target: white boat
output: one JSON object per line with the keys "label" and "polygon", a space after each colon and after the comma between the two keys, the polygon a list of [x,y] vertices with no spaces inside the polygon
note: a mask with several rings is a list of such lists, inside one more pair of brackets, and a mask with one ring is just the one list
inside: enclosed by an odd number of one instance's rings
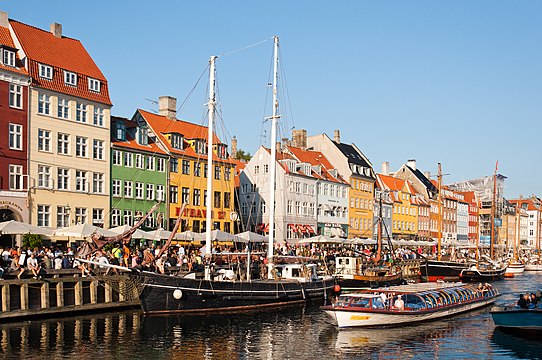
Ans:
{"label": "white boat", "polygon": [[538,263],[533,263],[531,264],[526,264],[524,268],[525,271],[542,271],[542,264]]}
{"label": "white boat", "polygon": [[525,264],[522,263],[518,261],[511,261],[508,265],[506,270],[506,274],[520,274],[524,272],[525,270]]}
{"label": "white boat", "polygon": [[505,274],[512,274],[514,275],[523,273],[525,269],[525,264],[519,261],[518,254],[519,238],[520,230],[520,211],[521,195],[519,201],[516,205],[516,238],[513,245],[513,260],[508,263],[507,269]]}
{"label": "white boat", "polygon": [[356,327],[373,327],[407,325],[441,318],[476,309],[493,303],[500,293],[488,284],[482,287],[470,284],[454,283],[424,283],[385,288],[367,289],[341,295],[333,305],[321,307],[325,312],[333,318],[339,328]]}

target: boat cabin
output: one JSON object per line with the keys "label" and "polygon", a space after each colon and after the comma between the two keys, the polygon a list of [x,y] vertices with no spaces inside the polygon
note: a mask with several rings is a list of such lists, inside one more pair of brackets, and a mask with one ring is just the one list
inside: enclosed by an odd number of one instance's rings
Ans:
{"label": "boat cabin", "polygon": [[277,276],[282,279],[287,279],[296,280],[300,282],[305,282],[317,279],[318,278],[317,271],[317,266],[314,264],[305,264],[295,263],[293,264],[281,264],[275,265],[275,269],[277,272]]}
{"label": "boat cabin", "polygon": [[354,275],[381,276],[380,277],[385,276],[390,273],[390,268],[386,266],[382,266],[368,267],[365,268],[361,257],[336,257],[335,274],[341,277],[345,276]]}

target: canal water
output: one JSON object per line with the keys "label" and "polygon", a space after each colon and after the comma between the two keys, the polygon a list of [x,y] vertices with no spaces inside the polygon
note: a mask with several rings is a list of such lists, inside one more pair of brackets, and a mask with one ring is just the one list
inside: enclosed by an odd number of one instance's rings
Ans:
{"label": "canal water", "polygon": [[[144,316],[138,309],[112,314],[104,314],[0,324],[0,348],[2,359],[153,359],[341,359],[542,359],[542,336],[521,336],[496,329],[486,308],[439,321],[402,328],[337,330],[328,316],[315,307],[306,307],[268,312],[219,316],[182,317],[178,316]],[[505,295],[498,299],[497,304],[514,302],[520,293],[542,288],[542,274],[527,273],[516,277],[492,283]]]}

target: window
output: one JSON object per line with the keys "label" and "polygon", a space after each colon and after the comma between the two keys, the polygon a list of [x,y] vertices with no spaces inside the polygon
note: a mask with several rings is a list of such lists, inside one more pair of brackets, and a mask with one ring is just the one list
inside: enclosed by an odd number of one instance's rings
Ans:
{"label": "window", "polygon": [[10,84],[9,91],[9,106],[15,108],[22,108],[22,85]]}
{"label": "window", "polygon": [[68,119],[69,119],[69,103],[67,99],[60,99],[59,97],[58,102],[58,110],[57,115],[59,118]]}
{"label": "window", "polygon": [[170,202],[173,203],[178,203],[178,187],[176,186],[170,186]]}
{"label": "window", "polygon": [[173,148],[182,150],[183,149],[182,145],[183,143],[182,138],[183,137],[178,134],[172,134],[171,137],[171,145]]}
{"label": "window", "polygon": [[23,169],[22,165],[9,165],[9,189],[12,190],[23,190]]}
{"label": "window", "polygon": [[117,140],[124,141],[126,140],[126,128],[124,123],[118,122],[115,125],[116,133],[115,131],[116,136],[115,134]]}
{"label": "window", "polygon": [[221,193],[219,191],[215,191],[214,194],[214,207],[216,208],[220,208],[221,206]]}
{"label": "window", "polygon": [[154,184],[147,184],[146,189],[146,199],[149,200],[154,200],[155,196],[155,188]]}
{"label": "window", "polygon": [[287,214],[293,214],[293,204],[292,200],[288,200],[287,203]]}
{"label": "window", "polygon": [[148,145],[148,130],[146,126],[139,126],[136,131],[137,143],[141,145]]}
{"label": "window", "polygon": [[230,208],[231,206],[231,193],[227,192],[225,192],[224,195],[224,207],[226,208]]}
{"label": "window", "polygon": [[102,173],[93,173],[93,193],[102,194],[104,193],[104,174]]}
{"label": "window", "polygon": [[133,224],[133,214],[131,210],[124,210],[124,224],[127,225],[132,226]]}
{"label": "window", "polygon": [[49,166],[42,165],[38,165],[38,188],[50,188],[51,186],[51,167]]}
{"label": "window", "polygon": [[82,103],[77,103],[76,106],[76,122],[87,123],[87,105]]}
{"label": "window", "polygon": [[73,86],[77,86],[77,76],[75,73],[67,71],[64,71],[64,79],[65,85]]}
{"label": "window", "polygon": [[152,156],[147,156],[146,166],[146,170],[153,171],[155,170],[155,158]]}
{"label": "window", "polygon": [[85,171],[80,170],[76,170],[76,191],[82,192],[86,192],[88,191],[87,176],[87,172]]}
{"label": "window", "polygon": [[98,160],[103,160],[104,158],[104,141],[94,139],[93,142],[93,159]]}
{"label": "window", "polygon": [[242,215],[247,215],[248,213],[248,208],[246,203],[242,203],[241,211]]}
{"label": "window", "polygon": [[51,135],[50,131],[42,129],[38,129],[38,150],[41,151],[50,152],[51,150],[50,141],[51,143]]}
{"label": "window", "polygon": [[113,179],[112,182],[112,196],[116,197],[120,197],[121,195],[121,180],[117,179]]}
{"label": "window", "polygon": [[165,198],[164,185],[157,185],[156,188],[156,200],[159,201],[163,201],[167,200]]}
{"label": "window", "polygon": [[225,167],[224,170],[224,180],[229,181],[231,177],[231,168],[227,167]]}
{"label": "window", "polygon": [[9,148],[13,150],[22,150],[22,135],[23,129],[22,125],[9,123]]}
{"label": "window", "polygon": [[77,136],[76,139],[76,156],[79,157],[87,157],[87,141],[88,139],[84,137]]}
{"label": "window", "polygon": [[143,199],[144,196],[143,193],[144,184],[140,182],[136,182],[135,185],[135,198],[138,199]]}
{"label": "window", "polygon": [[200,206],[201,204],[201,190],[199,189],[194,189],[193,194],[193,205],[196,206]]}
{"label": "window", "polygon": [[122,164],[122,152],[118,150],[113,150],[112,157],[112,164],[114,165],[121,166]]}
{"label": "window", "polygon": [[50,115],[50,104],[51,106],[50,96],[49,96],[45,94],[39,94],[38,97],[38,113],[41,114],[46,115]]}
{"label": "window", "polygon": [[127,167],[133,167],[133,158],[132,153],[128,152],[124,152],[124,166]]}
{"label": "window", "polygon": [[15,67],[15,52],[5,49],[3,49],[3,64],[6,66]]}
{"label": "window", "polygon": [[182,190],[182,203],[190,204],[190,189],[185,187],[183,187]]}
{"label": "window", "polygon": [[97,92],[99,93],[100,91],[100,84],[101,84],[99,80],[91,78],[89,78],[88,81],[88,87],[90,91]]}
{"label": "window", "polygon": [[112,209],[111,212],[111,226],[113,227],[120,226],[121,224],[121,211],[118,209]]}
{"label": "window", "polygon": [[57,171],[57,188],[60,190],[69,190],[69,169],[65,168],[58,168]]}
{"label": "window", "polygon": [[75,212],[76,225],[77,224],[83,224],[87,222],[87,210],[86,208],[82,208],[76,207]]}
{"label": "window", "polygon": [[57,146],[57,150],[58,154],[64,155],[68,155],[70,154],[69,143],[69,139],[70,135],[61,133],[58,133]]}
{"label": "window", "polygon": [[133,196],[133,182],[131,181],[124,181],[124,197],[127,197],[132,198]]}
{"label": "window", "polygon": [[104,209],[95,209],[97,208],[93,209],[92,225],[99,227],[103,227],[104,225],[103,215],[104,213]]}
{"label": "window", "polygon": [[143,169],[144,167],[144,158],[142,154],[135,154],[135,166],[136,168]]}
{"label": "window", "polygon": [[96,126],[104,127],[104,110],[101,108],[95,107],[94,110],[93,124]]}
{"label": "window", "polygon": [[264,201],[261,201],[260,204],[260,214],[265,214],[266,210],[266,205]]}
{"label": "window", "polygon": [[190,173],[190,162],[187,160],[182,160],[182,174],[189,175]]}
{"label": "window", "polygon": [[37,221],[37,225],[46,227],[50,226],[50,205],[38,205],[37,208],[37,217],[38,217]]}
{"label": "window", "polygon": [[166,159],[162,158],[158,158],[157,165],[157,171],[160,172],[165,172],[166,170]]}
{"label": "window", "polygon": [[221,178],[221,167],[219,166],[215,166],[214,177],[215,180],[220,180]]}
{"label": "window", "polygon": [[256,165],[254,168],[254,172],[255,174],[259,174],[259,165]]}
{"label": "window", "polygon": [[208,169],[207,164],[204,164],[204,178],[207,178],[208,176]]}
{"label": "window", "polygon": [[53,76],[53,68],[50,66],[45,65],[43,64],[39,64],[39,76],[43,78],[51,80]]}
{"label": "window", "polygon": [[57,206],[57,228],[65,227],[69,226],[70,223],[69,218],[69,207],[65,206]]}
{"label": "window", "polygon": [[194,167],[193,165],[194,172],[194,176],[200,177],[201,175],[201,164],[198,162],[194,162]]}
{"label": "window", "polygon": [[170,172],[178,173],[178,159],[176,158],[171,158],[170,161]]}

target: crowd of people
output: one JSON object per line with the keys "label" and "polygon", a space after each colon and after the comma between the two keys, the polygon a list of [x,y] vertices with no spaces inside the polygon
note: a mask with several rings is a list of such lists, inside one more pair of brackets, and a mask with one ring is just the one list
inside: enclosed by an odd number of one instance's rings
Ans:
{"label": "crowd of people", "polygon": [[539,290],[534,293],[530,293],[520,294],[519,297],[517,304],[520,308],[527,309],[532,309],[537,308],[542,304],[541,302],[542,294]]}

